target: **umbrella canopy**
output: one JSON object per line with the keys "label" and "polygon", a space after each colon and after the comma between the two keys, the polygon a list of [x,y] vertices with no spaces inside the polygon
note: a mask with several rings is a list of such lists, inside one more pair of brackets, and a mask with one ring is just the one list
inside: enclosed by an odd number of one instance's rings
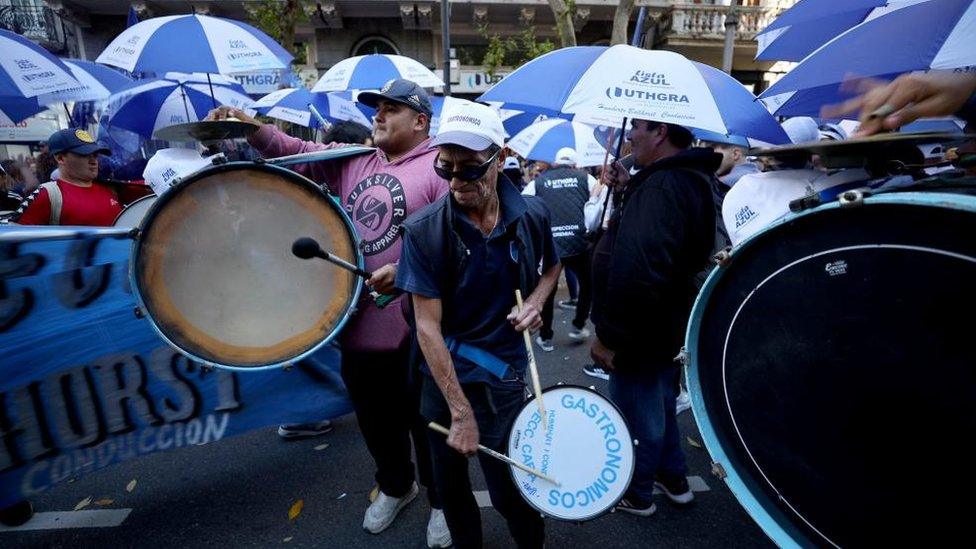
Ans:
{"label": "umbrella canopy", "polygon": [[0,125],[10,125],[17,124],[38,113],[47,109],[47,106],[41,105],[33,98],[28,99],[21,98],[17,99],[4,99],[0,100]]}
{"label": "umbrella canopy", "polygon": [[[886,79],[908,72],[935,69],[958,69],[976,65],[976,50],[973,46],[973,38],[976,34],[976,5],[973,0],[929,0],[925,2],[901,8],[861,24],[838,36],[815,51],[760,96],[767,100],[777,97],[778,107],[776,114],[795,114],[799,104],[804,103],[808,112],[815,106],[838,102],[849,95],[839,90],[840,84],[853,74],[860,78],[871,77]],[[800,91],[790,97],[785,94]]]}
{"label": "umbrella canopy", "polygon": [[261,98],[250,106],[260,114],[312,128],[318,128],[322,126],[312,113],[308,105],[312,105],[323,118],[330,123],[334,123],[345,120],[350,120],[371,128],[371,122],[357,106],[354,102],[332,93],[319,93],[311,92],[304,88],[285,88],[271,93]]}
{"label": "umbrella canopy", "polygon": [[70,102],[97,101],[106,99],[112,94],[132,84],[132,80],[118,71],[87,61],[71,59],[64,59],[63,61],[77,82],[73,87],[50,93],[41,94],[31,98],[4,98],[0,107],[0,123],[18,123],[44,110],[51,104]]}
{"label": "umbrella canopy", "polygon": [[[573,47],[560,49],[534,59],[507,76],[480,97],[480,101],[500,101],[510,108],[562,112],[600,120],[634,118],[677,124],[691,128],[744,136],[775,144],[788,142],[788,138],[773,118],[738,81],[716,68],[690,61],[678,53],[659,50],[651,51],[625,45],[609,47]],[[545,83],[545,94],[539,91],[540,83]]]}
{"label": "umbrella canopy", "polygon": [[593,127],[557,118],[553,118],[540,121],[527,127],[509,140],[506,146],[526,159],[553,163],[559,150],[565,147],[573,148],[577,154],[577,167],[601,166],[606,156],[606,150],[602,143],[598,141]]}
{"label": "umbrella canopy", "polygon": [[29,98],[48,93],[63,91],[79,86],[69,67],[56,57],[38,45],[17,34],[0,29],[0,97],[5,101],[14,98]]}
{"label": "umbrella canopy", "polygon": [[114,93],[132,84],[132,79],[118,71],[89,61],[73,59],[63,59],[64,63],[68,66],[80,85],[65,91],[44,94],[37,97],[38,102],[45,105],[55,103],[74,101],[98,101],[106,99]]}
{"label": "umbrella canopy", "polygon": [[164,73],[169,71],[229,74],[258,70],[287,68],[293,56],[269,36],[252,26],[234,20],[194,14],[190,15],[158,17],[143,21],[129,27],[116,37],[97,58],[96,62],[115,66],[131,72],[145,72]]}
{"label": "umbrella canopy", "polygon": [[215,96],[211,97],[211,85],[199,75],[185,75],[177,73],[167,73],[165,77],[146,81],[139,81],[110,97],[106,121],[108,125],[126,129],[148,138],[158,129],[172,125],[202,120],[213,107],[214,103],[240,108],[248,108],[253,102],[238,83],[225,79],[214,81],[212,87]]}
{"label": "umbrella canopy", "polygon": [[425,88],[444,86],[444,82],[429,69],[414,59],[405,56],[381,54],[372,54],[347,58],[328,69],[312,88],[312,92],[324,92],[357,89],[381,89],[387,81],[397,79],[407,79]]}
{"label": "umbrella canopy", "polygon": [[836,36],[859,24],[899,8],[922,2],[927,0],[803,0],[784,12],[754,38],[758,43],[756,60],[776,60],[799,61]]}

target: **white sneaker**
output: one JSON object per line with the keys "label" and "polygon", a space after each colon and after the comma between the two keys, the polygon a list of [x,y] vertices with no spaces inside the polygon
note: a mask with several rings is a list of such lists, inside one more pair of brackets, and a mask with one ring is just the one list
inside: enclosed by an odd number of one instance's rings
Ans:
{"label": "white sneaker", "polygon": [[583,341],[589,338],[591,334],[590,330],[586,327],[582,328],[575,328],[575,327],[569,331],[568,336],[571,339],[575,341]]}
{"label": "white sneaker", "polygon": [[446,548],[452,545],[452,537],[446,522],[445,513],[440,509],[432,509],[426,532],[427,546],[430,548]]}
{"label": "white sneaker", "polygon": [[676,399],[676,415],[677,415],[691,408],[691,399],[689,394],[683,387]]}
{"label": "white sneaker", "polygon": [[542,351],[547,352],[552,352],[554,349],[551,339],[542,339],[541,336],[537,336],[535,339],[536,344],[539,346]]}
{"label": "white sneaker", "polygon": [[391,497],[380,491],[375,499],[366,510],[363,525],[363,529],[368,532],[374,534],[378,534],[390,526],[398,514],[400,510],[415,499],[419,491],[417,484],[413,483],[409,492],[402,497],[398,498]]}

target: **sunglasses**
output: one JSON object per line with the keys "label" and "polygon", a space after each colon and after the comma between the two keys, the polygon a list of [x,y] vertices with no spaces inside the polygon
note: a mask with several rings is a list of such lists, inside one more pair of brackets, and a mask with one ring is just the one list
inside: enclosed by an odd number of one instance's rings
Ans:
{"label": "sunglasses", "polygon": [[435,159],[434,166],[434,170],[437,175],[445,180],[450,181],[455,178],[462,181],[469,182],[476,181],[484,177],[487,172],[500,153],[500,148],[485,163],[475,166],[466,166],[457,171],[450,171],[444,168],[439,165],[439,155]]}

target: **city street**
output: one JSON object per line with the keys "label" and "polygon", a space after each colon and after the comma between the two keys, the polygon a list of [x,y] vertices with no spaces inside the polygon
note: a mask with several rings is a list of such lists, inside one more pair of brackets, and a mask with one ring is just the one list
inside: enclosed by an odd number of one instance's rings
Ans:
{"label": "city street", "polygon": [[[125,463],[54,488],[34,501],[38,514],[27,526],[45,529],[0,529],[0,547],[197,547],[204,546],[255,547],[259,546],[425,548],[424,534],[429,508],[423,494],[404,510],[392,527],[378,535],[367,534],[360,528],[372,481],[372,465],[352,414],[336,419],[334,432],[314,439],[282,441],[271,427],[208,445],[166,452]],[[548,547],[769,547],[771,543],[741,508],[724,484],[710,473],[710,460],[705,450],[692,444],[700,444],[692,413],[688,410],[678,417],[696,501],[688,508],[675,508],[662,495],[656,496],[658,512],[648,519],[615,512],[581,525],[547,520]],[[588,356],[586,345],[572,343],[566,336],[570,314],[557,308],[555,351],[546,354],[537,350],[543,386],[564,383],[592,386],[605,395],[607,382],[583,375],[581,368]],[[471,467],[477,498],[482,503],[486,547],[513,547],[502,517],[491,509],[476,462]],[[303,503],[295,520],[289,520],[289,512],[300,499]],[[91,502],[80,511],[72,511],[89,497]],[[86,523],[97,527],[69,527]]]}

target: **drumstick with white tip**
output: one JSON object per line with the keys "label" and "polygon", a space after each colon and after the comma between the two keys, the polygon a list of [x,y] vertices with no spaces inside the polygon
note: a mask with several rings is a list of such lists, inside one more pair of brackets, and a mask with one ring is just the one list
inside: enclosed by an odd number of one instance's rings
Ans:
{"label": "drumstick with white tip", "polygon": [[[485,446],[478,444],[478,450],[490,456],[507,463],[527,473],[531,474],[552,484],[558,487],[562,485],[551,477],[544,474],[537,470],[527,466],[503,454]],[[449,437],[449,429],[435,422],[432,421],[427,424],[429,428]]]}
{"label": "drumstick with white tip", "polygon": [[[541,414],[543,430],[547,430],[547,417],[542,394],[541,385],[536,362],[534,356],[530,334],[528,330],[523,330],[523,336],[528,358],[530,374],[533,386],[533,391],[537,401],[540,415]],[[520,312],[523,308],[523,302],[520,290],[516,288],[515,292],[517,305]]]}

